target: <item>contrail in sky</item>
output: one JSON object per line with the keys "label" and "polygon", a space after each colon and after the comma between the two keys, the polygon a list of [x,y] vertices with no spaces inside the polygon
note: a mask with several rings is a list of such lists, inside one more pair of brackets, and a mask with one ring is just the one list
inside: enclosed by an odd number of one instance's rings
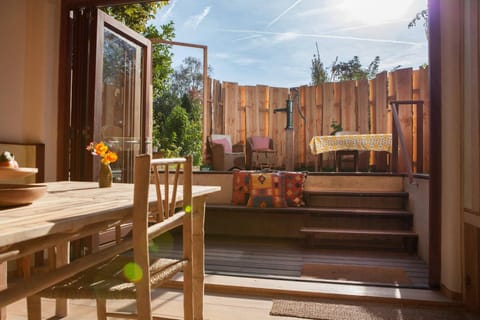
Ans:
{"label": "contrail in sky", "polygon": [[266,28],[268,28],[274,24],[279,20],[286,14],[296,6],[304,0],[296,0],[292,5],[283,12],[269,23]]}
{"label": "contrail in sky", "polygon": [[372,42],[391,43],[395,44],[416,45],[422,44],[423,43],[415,42],[402,41],[387,39],[381,39],[367,38],[346,36],[342,36],[323,34],[307,34],[303,33],[281,32],[276,32],[262,31],[252,30],[230,29],[220,29],[220,31],[235,33],[249,33],[253,34],[276,35],[287,35],[291,38],[296,37],[325,38],[330,39],[348,40],[363,41]]}

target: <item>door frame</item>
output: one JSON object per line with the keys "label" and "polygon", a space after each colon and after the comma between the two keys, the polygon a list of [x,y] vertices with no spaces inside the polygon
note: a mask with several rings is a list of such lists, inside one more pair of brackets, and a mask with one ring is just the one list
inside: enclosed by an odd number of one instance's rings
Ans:
{"label": "door frame", "polygon": [[142,92],[141,102],[143,107],[141,117],[143,129],[141,133],[141,153],[151,153],[152,125],[151,60],[151,42],[147,39],[100,10],[96,6],[88,8],[76,8],[63,5],[62,10],[59,80],[58,146],[57,161],[57,180],[92,180],[98,161],[82,148],[92,141],[100,139],[98,129],[101,118],[102,93],[99,84],[102,84],[103,48],[103,31],[106,26],[113,31],[123,36],[140,47],[144,58],[141,74]]}
{"label": "door frame", "polygon": [[[440,287],[441,261],[441,217],[439,213],[441,209],[441,193],[442,189],[441,164],[441,147],[442,143],[441,132],[441,119],[440,112],[431,112],[430,126],[430,136],[435,137],[437,141],[431,147],[430,197],[424,201],[429,201],[430,231],[430,244],[429,253],[430,263],[429,274],[430,286],[435,287]],[[439,0],[428,0],[429,18],[429,54],[430,76],[430,102],[432,110],[441,110],[441,54],[439,49],[441,44],[440,29],[440,23]],[[68,13],[70,9],[88,6],[97,7],[108,5],[137,3],[144,2],[154,2],[151,0],[62,0],[61,25],[60,50],[60,66],[64,66],[67,61],[67,36],[69,28]],[[67,97],[63,94],[65,87],[68,82],[64,68],[61,67],[59,73],[60,82],[59,87],[59,134],[57,170],[57,179],[67,178],[64,157],[66,147],[62,138],[67,132],[63,126],[65,115],[65,101]]]}

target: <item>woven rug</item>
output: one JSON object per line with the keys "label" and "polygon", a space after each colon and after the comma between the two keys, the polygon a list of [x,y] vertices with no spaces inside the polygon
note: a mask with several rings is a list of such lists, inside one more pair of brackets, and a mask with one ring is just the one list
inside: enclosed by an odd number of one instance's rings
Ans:
{"label": "woven rug", "polygon": [[270,314],[276,316],[283,316],[322,320],[467,320],[472,319],[460,310],[455,310],[443,308],[402,307],[402,306],[377,303],[346,302],[335,300],[303,301],[277,299],[279,300],[273,300],[273,305]]}
{"label": "woven rug", "polygon": [[320,264],[304,264],[301,273],[302,277],[312,277],[322,279],[345,281],[362,282],[404,285],[412,285],[411,281],[408,276],[402,268],[379,267],[355,265]]}

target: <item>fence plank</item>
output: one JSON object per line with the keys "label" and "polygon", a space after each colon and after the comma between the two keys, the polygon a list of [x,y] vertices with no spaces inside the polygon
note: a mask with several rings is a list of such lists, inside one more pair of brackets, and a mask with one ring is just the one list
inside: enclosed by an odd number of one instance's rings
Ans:
{"label": "fence plank", "polygon": [[258,131],[258,127],[256,122],[255,101],[255,86],[243,86],[239,89],[241,89],[241,96],[242,106],[245,110],[246,116],[246,137],[251,136],[256,136]]}
{"label": "fence plank", "polygon": [[344,81],[339,83],[339,87],[341,87],[340,98],[340,105],[341,123],[344,131],[357,131],[357,115],[355,93],[355,81]]}
{"label": "fence plank", "polygon": [[225,134],[229,134],[231,137],[233,145],[234,144],[241,142],[243,138],[240,133],[241,125],[238,120],[243,116],[241,108],[239,108],[239,89],[237,83],[228,82],[224,82],[223,85],[224,116],[225,120]]}
{"label": "fence plank", "polygon": [[[369,83],[367,79],[363,79],[356,82],[356,93],[357,115],[357,131],[362,134],[370,133],[369,124],[369,110],[370,106],[369,101]],[[359,152],[359,169],[362,171],[367,171],[369,168],[370,156],[370,152]]]}
{"label": "fence plank", "polygon": [[257,127],[255,131],[257,136],[268,136],[269,132],[269,87],[264,85],[257,85],[255,88],[255,99],[256,119]]}
{"label": "fence plank", "polygon": [[[332,130],[331,125],[334,121],[340,124],[340,120],[339,108],[335,106],[336,102],[335,98],[335,94],[336,88],[334,83],[324,83],[323,86],[323,131],[323,135],[328,135]],[[323,162],[320,166],[325,167],[333,168],[333,156],[329,153],[323,155]]]}
{"label": "fence plank", "polygon": [[415,72],[416,77],[413,78],[416,79],[414,86],[414,94],[417,93],[417,97],[414,96],[414,99],[422,100],[424,102],[423,107],[423,172],[430,172],[430,166],[429,168],[430,158],[430,110],[429,87],[429,82],[428,77],[429,73],[428,68],[421,68]]}
{"label": "fence plank", "polygon": [[308,86],[304,86],[304,88],[300,105],[296,105],[293,111],[294,137],[294,150],[295,148],[294,165],[296,167],[303,167],[306,163],[306,144],[309,142],[306,142],[306,127],[305,122],[299,112],[304,116],[310,102],[306,94],[308,93],[304,90],[309,90]]}
{"label": "fence plank", "polygon": [[[315,157],[311,153],[308,145],[310,140],[315,136],[321,134],[321,121],[322,123],[321,104],[322,93],[320,87],[321,86],[310,86],[305,88],[305,110],[304,114],[305,120],[305,142],[304,146],[305,152],[305,160],[306,166],[314,167]],[[317,102],[317,101],[320,101],[320,108]]]}
{"label": "fence plank", "polygon": [[[403,135],[405,142],[405,146],[410,157],[416,156],[413,151],[413,141],[416,137],[413,131],[413,124],[416,120],[416,115],[413,109],[412,105],[400,105],[398,112],[401,127],[399,134]],[[401,69],[394,72],[392,74],[394,80],[393,87],[395,95],[395,100],[412,100],[412,68],[407,68],[405,69]],[[400,149],[398,155],[399,159],[398,168],[399,172],[407,172],[407,166],[403,160],[405,151]],[[415,172],[416,159],[412,157],[413,161],[412,169],[413,167]]]}
{"label": "fence plank", "polygon": [[[375,127],[375,131],[372,133],[391,133],[391,115],[389,111],[390,109],[388,103],[388,74],[386,71],[376,75],[375,84],[375,121],[374,119]],[[388,167],[387,158],[387,153],[381,152],[375,152],[375,166],[377,171],[387,171]]]}
{"label": "fence plank", "polygon": [[286,112],[280,112],[274,113],[275,109],[285,108],[285,102],[287,98],[288,94],[288,89],[284,88],[270,88],[270,113],[271,117],[270,134],[274,141],[274,147],[276,151],[276,157],[275,161],[277,166],[283,168],[285,167],[286,153],[286,136],[285,132],[286,120]]}
{"label": "fence plank", "polygon": [[225,132],[224,124],[225,122],[224,114],[223,93],[223,89],[221,83],[217,80],[215,80],[213,86],[213,97],[212,101],[213,105],[213,116],[212,114],[213,120],[212,122],[214,127],[209,130],[212,133],[221,133]]}

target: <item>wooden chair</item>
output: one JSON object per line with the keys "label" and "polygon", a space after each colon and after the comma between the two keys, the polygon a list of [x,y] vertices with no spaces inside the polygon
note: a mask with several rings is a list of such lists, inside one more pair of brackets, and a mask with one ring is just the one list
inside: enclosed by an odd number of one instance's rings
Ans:
{"label": "wooden chair", "polygon": [[[184,319],[193,319],[192,266],[192,252],[191,248],[192,238],[192,220],[190,215],[192,208],[192,157],[164,159],[151,159],[151,155],[140,155],[135,158],[134,174],[133,231],[130,238],[122,238],[116,246],[125,246],[125,242],[131,241],[133,248],[133,252],[129,251],[110,257],[96,266],[78,274],[39,293],[42,297],[76,299],[96,299],[97,307],[97,319],[106,319],[110,317],[145,319],[159,319],[152,316],[151,303],[151,289],[157,287],[180,271],[184,273],[183,291],[184,295]],[[149,245],[153,238],[157,237],[179,226],[183,227],[183,256],[176,260],[159,257],[157,252],[154,256],[149,251]],[[133,317],[129,314],[114,312],[107,312],[107,299],[136,299],[137,316]],[[148,206],[152,199],[149,195],[150,183],[152,179],[155,185],[156,195],[156,205]],[[39,320],[41,314],[40,303],[29,307],[37,310],[29,310],[29,314],[37,315]],[[177,208],[177,192],[183,192],[182,208]],[[162,182],[159,172],[160,167],[164,167],[165,178]],[[114,251],[115,245],[104,250],[106,255]],[[180,180],[181,166],[183,166],[183,179]],[[180,190],[179,183],[183,180],[183,188]],[[173,176],[169,176],[169,171],[174,171]]]}
{"label": "wooden chair", "polygon": [[273,139],[269,137],[257,136],[247,137],[246,151],[247,165],[247,169],[256,169],[273,168],[275,163],[275,156],[274,143]]}

